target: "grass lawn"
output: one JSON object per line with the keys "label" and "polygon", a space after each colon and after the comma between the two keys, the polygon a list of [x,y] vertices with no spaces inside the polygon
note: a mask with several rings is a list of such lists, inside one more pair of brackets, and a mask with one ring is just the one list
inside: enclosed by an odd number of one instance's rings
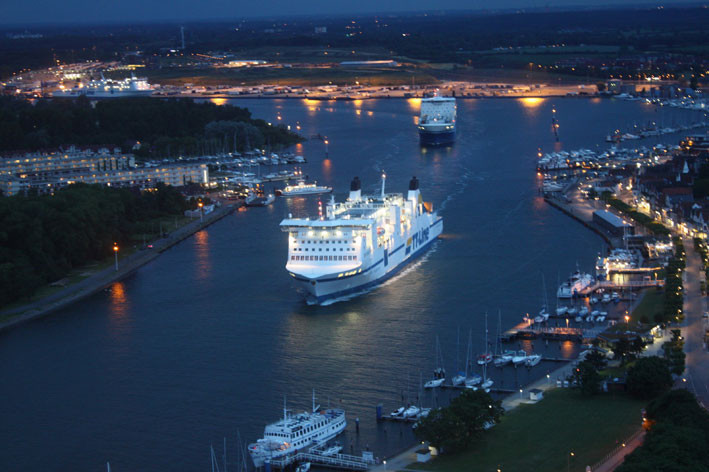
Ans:
{"label": "grass lawn", "polygon": [[[534,471],[538,472],[566,470],[568,456],[571,471],[584,471],[587,465],[594,465],[616,446],[616,440],[621,442],[630,436],[640,427],[642,402],[623,395],[599,395],[584,398],[578,391],[570,389],[555,389],[547,393],[542,401],[533,405],[522,405],[506,415],[498,425],[490,430],[471,450],[449,457],[444,456],[426,464],[411,464],[409,468],[437,471],[494,471],[498,469],[505,472],[522,471]],[[574,452],[573,457],[569,456],[570,450]]]}
{"label": "grass lawn", "polygon": [[[664,299],[664,291],[651,288],[646,290],[638,304],[630,315],[630,320],[628,324],[622,319],[616,324],[607,329],[605,333],[621,333],[629,330],[634,331],[647,329],[655,324],[654,317],[656,313],[661,313],[663,309]],[[640,318],[647,320],[648,324],[640,324]]]}
{"label": "grass lawn", "polygon": [[631,322],[635,322],[640,321],[641,318],[645,318],[650,324],[654,323],[654,317],[656,313],[661,313],[663,309],[664,297],[664,290],[649,289],[640,302],[631,314]]}

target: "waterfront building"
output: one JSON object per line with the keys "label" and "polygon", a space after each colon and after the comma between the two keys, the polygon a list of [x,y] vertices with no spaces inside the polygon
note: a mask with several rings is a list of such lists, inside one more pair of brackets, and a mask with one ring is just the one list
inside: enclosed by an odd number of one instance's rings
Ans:
{"label": "waterfront building", "polygon": [[122,187],[136,187],[142,189],[154,188],[159,182],[177,187],[185,186],[190,183],[207,184],[209,180],[207,163],[192,163],[172,162],[154,166],[136,167],[133,155],[122,155],[119,149],[114,149],[113,154],[106,149],[80,151],[72,148],[70,152],[63,153],[35,154],[2,159],[0,165],[0,189],[6,197],[30,190],[35,190],[40,193],[51,193],[57,189],[76,183],[98,184]]}
{"label": "waterfront building", "polygon": [[614,236],[619,237],[626,235],[630,235],[634,234],[634,226],[625,221],[621,218],[610,212],[605,210],[598,210],[593,212],[593,223],[607,231]]}
{"label": "waterfront building", "polygon": [[29,153],[22,155],[16,155],[0,159],[0,175],[6,175],[47,173],[51,174],[69,170],[76,171],[80,169],[86,171],[103,171],[125,169],[135,167],[135,161],[133,156],[129,154],[122,154],[120,148],[116,148],[111,151],[104,147],[96,149],[78,149],[72,146],[68,150],[46,153]]}

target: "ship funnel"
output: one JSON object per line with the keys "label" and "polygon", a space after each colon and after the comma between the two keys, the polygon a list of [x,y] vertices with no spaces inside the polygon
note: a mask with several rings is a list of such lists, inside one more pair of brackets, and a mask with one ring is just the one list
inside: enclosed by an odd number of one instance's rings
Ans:
{"label": "ship funnel", "polygon": [[417,178],[413,176],[409,184],[409,188],[408,192],[407,199],[408,200],[413,202],[414,206],[417,206],[421,201],[421,197],[419,189],[419,182]]}
{"label": "ship funnel", "polygon": [[409,184],[409,190],[418,190],[419,188],[419,182],[416,176],[413,176]]}
{"label": "ship funnel", "polygon": [[361,199],[361,183],[359,177],[355,176],[351,183],[350,189],[349,200],[352,201],[357,201]]}

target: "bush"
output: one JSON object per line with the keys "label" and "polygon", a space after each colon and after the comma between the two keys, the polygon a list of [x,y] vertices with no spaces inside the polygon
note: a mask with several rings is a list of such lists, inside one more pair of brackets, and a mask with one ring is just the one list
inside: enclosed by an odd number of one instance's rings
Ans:
{"label": "bush", "polygon": [[655,356],[639,358],[636,363],[628,370],[627,379],[627,389],[634,397],[646,399],[654,398],[666,391],[672,386],[673,382],[669,367],[669,363],[665,359]]}

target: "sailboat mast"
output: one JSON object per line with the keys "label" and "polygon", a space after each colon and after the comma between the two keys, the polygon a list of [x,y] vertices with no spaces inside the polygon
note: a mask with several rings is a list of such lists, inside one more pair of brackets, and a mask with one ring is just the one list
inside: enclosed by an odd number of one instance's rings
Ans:
{"label": "sailboat mast", "polygon": [[459,353],[460,333],[460,327],[458,327],[457,334],[456,354],[456,366],[455,371],[456,373],[460,371],[459,366]]}

